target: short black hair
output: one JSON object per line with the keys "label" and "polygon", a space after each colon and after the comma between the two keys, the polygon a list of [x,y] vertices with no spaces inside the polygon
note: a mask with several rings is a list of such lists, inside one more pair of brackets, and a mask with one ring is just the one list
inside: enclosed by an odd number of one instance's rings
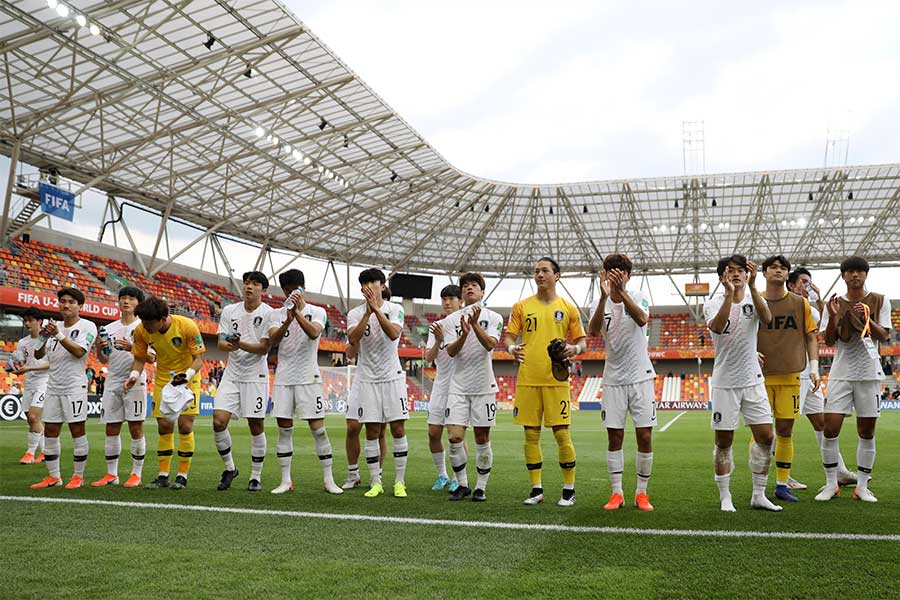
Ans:
{"label": "short black hair", "polygon": [[383,300],[387,300],[389,301],[392,297],[393,294],[388,286],[385,286],[382,290],[382,291],[381,295]]}
{"label": "short black hair", "polygon": [[358,279],[359,283],[362,285],[372,282],[379,282],[386,285],[386,277],[383,271],[377,268],[370,268],[364,270],[359,274]]}
{"label": "short black hair", "polygon": [[128,296],[136,299],[139,303],[145,300],[145,295],[142,290],[136,287],[130,286],[126,286],[121,288],[118,292],[118,297],[121,298],[124,296]]}
{"label": "short black hair", "polygon": [[473,272],[467,272],[462,275],[459,280],[459,285],[461,289],[465,284],[470,283],[477,283],[483,292],[486,288],[486,284],[484,278],[481,274]]}
{"label": "short black hair", "polygon": [[64,296],[68,296],[74,299],[80,305],[84,305],[85,301],[85,297],[83,293],[76,288],[69,287],[58,290],[56,296],[57,294],[58,299],[62,299]]}
{"label": "short black hair", "polygon": [[554,274],[560,274],[561,270],[559,265],[557,261],[552,258],[544,256],[538,259],[535,263],[543,262],[545,261],[551,263]]}
{"label": "short black hair", "polygon": [[867,260],[860,256],[851,256],[846,258],[841,262],[840,271],[842,273],[855,271],[868,273],[870,268]]}
{"label": "short black hair", "polygon": [[633,268],[633,262],[625,254],[617,253],[607,255],[603,262],[603,266],[604,270],[609,271],[615,269],[624,271],[630,275]]}
{"label": "short black hair", "polygon": [[140,303],[135,309],[135,315],[143,321],[159,321],[165,319],[169,314],[169,307],[165,301],[155,296],[150,296]]}
{"label": "short black hair", "polygon": [[725,271],[729,264],[733,263],[746,270],[748,269],[747,260],[744,255],[736,254],[721,258],[718,262],[717,269],[717,273],[720,277],[724,275]]}
{"label": "short black hair", "polygon": [[773,267],[775,263],[778,262],[790,272],[791,266],[789,260],[785,256],[781,255],[774,255],[765,259],[762,264],[762,269],[764,273],[769,267]]}
{"label": "short black hair", "polygon": [[446,286],[441,290],[440,295],[441,298],[453,297],[461,299],[462,295],[460,286],[452,284]]}
{"label": "short black hair", "polygon": [[297,288],[305,288],[305,276],[303,272],[297,269],[290,269],[278,275],[280,287],[284,290],[286,288],[296,289]]}
{"label": "short black hair", "polygon": [[259,283],[263,289],[268,289],[269,285],[269,281],[266,275],[259,271],[248,271],[243,274],[242,278],[242,282],[246,283],[247,281]]}
{"label": "short black hair", "polygon": [[40,310],[34,307],[28,307],[22,312],[21,317],[23,319],[30,317],[34,319],[39,321],[43,319],[43,315]]}
{"label": "short black hair", "polygon": [[804,267],[799,267],[792,271],[789,275],[788,279],[788,283],[792,285],[795,284],[801,275],[807,275],[811,280],[812,276],[810,271]]}

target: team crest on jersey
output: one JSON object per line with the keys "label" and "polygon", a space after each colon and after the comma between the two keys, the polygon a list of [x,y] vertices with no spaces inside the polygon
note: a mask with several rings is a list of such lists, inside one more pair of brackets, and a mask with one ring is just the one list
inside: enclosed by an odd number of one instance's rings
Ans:
{"label": "team crest on jersey", "polygon": [[262,322],[262,317],[260,316],[258,316],[254,318],[253,322],[253,326],[256,327],[260,326]]}
{"label": "team crest on jersey", "polygon": [[742,312],[745,318],[750,318],[753,313],[754,308],[752,304],[746,304],[742,306]]}
{"label": "team crest on jersey", "polygon": [[557,309],[554,313],[554,318],[556,322],[562,322],[564,319],[564,315],[563,311]]}
{"label": "team crest on jersey", "polygon": [[80,331],[81,330],[73,330],[72,332],[71,330],[69,337],[73,338],[71,339],[76,339],[79,337]]}
{"label": "team crest on jersey", "polygon": [[173,337],[172,339],[172,343],[176,348],[181,347],[183,343],[183,339],[180,337]]}
{"label": "team crest on jersey", "polygon": [[486,320],[480,320],[479,322],[479,326],[483,329],[487,329],[488,325],[488,321]]}
{"label": "team crest on jersey", "polygon": [[717,424],[721,422],[722,418],[722,414],[718,411],[713,413],[713,422]]}

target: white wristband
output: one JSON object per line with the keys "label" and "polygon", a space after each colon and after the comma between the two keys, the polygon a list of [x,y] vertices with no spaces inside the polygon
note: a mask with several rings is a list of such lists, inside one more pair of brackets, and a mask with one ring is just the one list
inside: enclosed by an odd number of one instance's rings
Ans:
{"label": "white wristband", "polygon": [[55,340],[60,342],[65,339],[65,335],[61,332],[57,332],[54,337]]}
{"label": "white wristband", "polygon": [[509,344],[511,345],[507,346],[507,351],[509,354],[513,354],[513,350],[517,347],[517,344]]}
{"label": "white wristband", "polygon": [[136,370],[132,370],[130,373],[129,378],[136,380],[140,377],[140,372]]}
{"label": "white wristband", "polygon": [[190,368],[185,372],[187,381],[191,381],[196,374],[195,370],[191,368]]}
{"label": "white wristband", "polygon": [[816,373],[818,376],[819,372],[819,368],[818,359],[809,361],[810,371],[812,373]]}

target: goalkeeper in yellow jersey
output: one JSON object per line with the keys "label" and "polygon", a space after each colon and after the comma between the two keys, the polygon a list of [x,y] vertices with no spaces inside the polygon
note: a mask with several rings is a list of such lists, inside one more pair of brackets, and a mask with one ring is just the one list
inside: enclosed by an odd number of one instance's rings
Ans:
{"label": "goalkeeper in yellow jersey", "polygon": [[[149,348],[155,350],[156,372],[154,382],[152,415],[157,419],[159,435],[157,455],[159,459],[159,476],[146,487],[153,489],[163,488],[182,489],[187,485],[188,473],[195,447],[193,430],[194,418],[199,414],[200,376],[205,346],[198,327],[192,320],[182,316],[170,314],[166,302],[152,295],[137,306],[134,313],[142,320],[134,331],[134,341],[131,351],[134,357],[131,374],[124,384],[126,392],[135,385],[146,362],[150,362]],[[174,482],[169,483],[169,471],[174,448],[174,424],[161,411],[163,388],[170,384],[175,387],[186,386],[191,391],[193,398],[181,411],[176,421],[179,433],[178,462],[178,472]]]}
{"label": "goalkeeper in yellow jersey", "polygon": [[559,506],[572,506],[575,501],[575,473],[576,457],[569,430],[571,409],[570,389],[568,379],[568,359],[585,351],[586,345],[585,335],[577,306],[557,296],[556,285],[560,278],[560,267],[553,258],[543,257],[536,262],[533,274],[538,293],[513,305],[504,342],[508,350],[520,364],[518,374],[514,407],[514,423],[524,426],[525,438],[525,458],[532,485],[530,496],[525,500],[525,504],[533,505],[544,502],[542,482],[542,457],[540,443],[542,425],[552,428],[558,447],[559,464],[563,472],[563,488]]}

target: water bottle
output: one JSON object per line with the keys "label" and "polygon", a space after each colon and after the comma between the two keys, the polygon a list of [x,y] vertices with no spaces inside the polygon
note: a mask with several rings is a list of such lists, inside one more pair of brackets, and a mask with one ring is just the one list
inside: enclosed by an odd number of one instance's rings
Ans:
{"label": "water bottle", "polygon": [[819,298],[818,294],[814,290],[811,285],[807,285],[808,299],[810,303],[818,302]]}
{"label": "water bottle", "polygon": [[112,346],[111,339],[108,333],[102,325],[99,329],[99,338],[105,341],[106,345],[102,351],[104,355],[109,356],[112,354]]}
{"label": "water bottle", "polygon": [[36,346],[36,350],[40,350],[44,348],[49,338],[48,338],[43,332],[39,333],[37,342]]}
{"label": "water bottle", "polygon": [[[292,299],[289,295],[284,304],[285,309],[288,311],[291,311],[296,307]],[[303,291],[303,287],[298,287],[295,292],[302,293]]]}

